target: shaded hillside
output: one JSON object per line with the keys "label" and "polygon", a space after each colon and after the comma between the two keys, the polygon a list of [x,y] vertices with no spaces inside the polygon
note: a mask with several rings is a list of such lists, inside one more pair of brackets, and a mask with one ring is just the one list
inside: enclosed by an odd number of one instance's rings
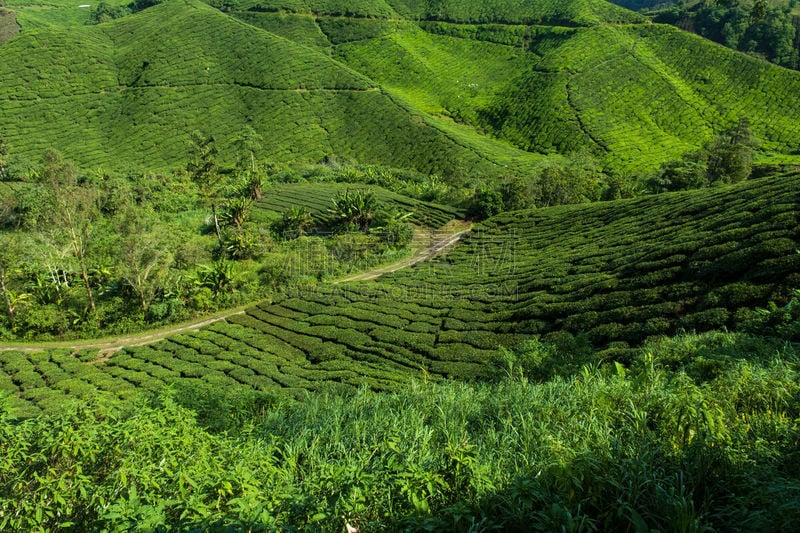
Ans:
{"label": "shaded hillside", "polygon": [[[68,395],[91,396],[98,391],[129,398],[140,388],[157,389],[172,381],[187,379],[225,387],[245,386],[263,390],[315,390],[333,383],[395,390],[416,376],[466,378],[491,375],[498,345],[513,347],[537,334],[564,347],[567,353],[579,353],[581,345],[590,341],[606,360],[628,361],[634,347],[650,336],[733,327],[750,316],[752,307],[786,297],[790,289],[800,285],[800,176],[793,174],[707,190],[667,194],[634,200],[516,212],[491,219],[477,228],[443,258],[384,276],[377,281],[318,286],[257,305],[196,332],[183,334],[145,346],[127,348],[96,365],[86,365],[66,351],[38,354],[0,353],[2,388],[14,393],[18,407],[34,410],[60,404]],[[84,360],[97,358],[97,352],[84,351]]]}

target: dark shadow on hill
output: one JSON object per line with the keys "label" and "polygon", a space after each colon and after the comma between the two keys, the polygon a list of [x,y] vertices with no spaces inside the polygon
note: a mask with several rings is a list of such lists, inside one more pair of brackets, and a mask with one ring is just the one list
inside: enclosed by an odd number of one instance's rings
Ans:
{"label": "dark shadow on hill", "polygon": [[408,517],[388,524],[387,531],[498,531],[519,532],[542,531],[743,531],[796,529],[800,523],[800,487],[795,464],[791,473],[779,470],[788,465],[782,460],[760,460],[754,464],[737,464],[736,459],[709,441],[691,445],[680,455],[667,453],[663,441],[620,443],[620,448],[608,453],[587,452],[528,475],[513,478],[505,487],[474,502],[459,500],[428,517]]}

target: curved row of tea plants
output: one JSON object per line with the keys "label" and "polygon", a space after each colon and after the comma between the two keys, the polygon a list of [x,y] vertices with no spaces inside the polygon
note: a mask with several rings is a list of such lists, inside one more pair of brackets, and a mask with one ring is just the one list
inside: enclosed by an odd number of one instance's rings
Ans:
{"label": "curved row of tea plants", "polygon": [[[800,285],[800,192],[796,173],[745,182],[737,185],[612,202],[514,212],[485,221],[442,258],[387,275],[374,282],[303,286],[197,332],[118,352],[91,370],[136,387],[157,388],[173,380],[198,380],[221,386],[239,385],[261,389],[316,390],[330,383],[394,390],[415,377],[473,379],[493,376],[497,371],[498,345],[513,349],[536,337],[546,344],[534,351],[535,368],[547,377],[557,359],[560,373],[585,365],[613,361],[628,364],[643,340],[682,331],[736,328],[753,320],[753,308],[771,300],[786,301],[791,289]],[[39,396],[71,376],[49,377],[23,354],[4,354],[5,386],[21,400],[48,409]],[[117,390],[99,384],[97,390]]]}
{"label": "curved row of tea plants", "polygon": [[353,185],[340,183],[298,183],[278,185],[265,190],[263,198],[254,205],[258,209],[278,213],[282,213],[293,207],[299,207],[307,209],[319,223],[324,224],[328,221],[332,204],[331,200],[338,195],[352,189],[371,191],[375,195],[375,199],[387,209],[396,211],[401,214],[410,214],[409,221],[425,227],[440,228],[452,220],[464,217],[463,211],[451,207],[420,201],[374,186]]}

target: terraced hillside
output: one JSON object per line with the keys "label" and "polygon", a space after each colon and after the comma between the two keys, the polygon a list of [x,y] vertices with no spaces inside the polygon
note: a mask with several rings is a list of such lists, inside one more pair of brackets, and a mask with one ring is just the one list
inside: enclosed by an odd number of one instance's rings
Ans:
{"label": "terraced hillside", "polygon": [[331,207],[333,198],[349,189],[361,189],[373,192],[378,202],[388,209],[397,211],[402,214],[410,214],[409,221],[425,227],[439,228],[454,219],[464,219],[463,211],[449,207],[417,200],[374,186],[358,186],[336,183],[301,183],[279,185],[265,190],[263,199],[255,204],[256,209],[278,213],[282,213],[293,207],[304,207],[310,212],[318,223],[325,225],[329,221],[328,211]]}
{"label": "terraced hillside", "polygon": [[347,283],[288,294],[197,331],[144,346],[127,348],[91,365],[83,362],[97,358],[97,352],[1,353],[0,388],[11,392],[20,411],[30,414],[59,405],[67,396],[101,393],[126,397],[139,388],[158,388],[172,380],[197,380],[221,386],[293,391],[314,390],[338,384],[394,390],[414,377],[469,379],[490,374],[498,345],[513,347],[537,334],[559,345],[575,347],[589,340],[607,360],[627,362],[628,348],[653,335],[735,326],[749,315],[751,308],[785,296],[800,284],[800,177],[797,173],[720,188],[604,203],[516,212],[491,219],[475,230],[443,258],[387,275],[374,282]]}
{"label": "terraced hillside", "polygon": [[552,0],[527,1],[521,0],[494,0],[479,2],[456,0],[448,0],[433,2],[418,0],[258,0],[246,0],[239,4],[240,8],[255,8],[259,11],[290,11],[323,15],[377,18],[402,18],[414,20],[442,20],[463,23],[540,24],[555,25],[592,25],[604,23],[641,22],[643,17],[602,0],[578,0],[567,2]]}
{"label": "terraced hillside", "polygon": [[333,153],[342,158],[434,172],[449,171],[464,165],[490,170],[498,166],[473,150],[466,149],[395,102],[373,82],[323,54],[241,22],[195,0],[171,0],[142,12],[104,25],[47,29],[28,32],[2,46],[4,59],[0,69],[0,130],[18,156],[36,161],[47,147],[56,147],[81,166],[129,166],[159,168],[184,165],[189,153],[189,133],[193,130],[215,133],[224,146],[222,153],[227,155],[244,124],[251,124],[265,136],[265,155],[280,161],[317,161]]}
{"label": "terraced hillside", "polygon": [[411,20],[374,20],[326,16],[324,9],[314,15],[240,11],[233,14],[253,24],[296,38],[298,25],[315,30],[315,46],[332,49],[334,57],[373,80],[396,97],[427,113],[430,123],[477,150],[482,150],[474,133],[498,137],[525,151],[544,154],[585,150],[599,155],[611,169],[636,173],[653,168],[709,141],[744,115],[749,117],[764,151],[782,155],[778,159],[797,161],[796,91],[800,75],[740,54],[671,27],[651,24],[579,25],[574,20],[565,26],[526,24],[523,16],[503,25],[489,22],[480,17],[439,17],[417,12]]}
{"label": "terraced hillside", "polygon": [[77,20],[87,12],[58,2],[44,6],[37,0],[15,0],[24,34],[4,44],[0,78],[0,130],[19,157],[36,161],[46,147],[55,147],[82,166],[168,168],[185,164],[192,129],[216,134],[226,155],[244,125],[251,125],[266,139],[262,156],[284,162],[316,162],[327,156],[443,174],[456,181],[466,176],[491,177],[506,173],[535,174],[548,159],[575,151],[593,152],[609,169],[640,174],[703,144],[746,114],[769,161],[799,161],[796,111],[800,106],[800,74],[739,54],[670,27],[648,24],[638,15],[600,0],[525,2],[508,0],[429,3],[404,0],[242,2],[228,15],[195,0],[174,0],[106,24],[87,26]]}
{"label": "terraced hillside", "polygon": [[737,121],[739,116],[748,116],[765,151],[789,154],[797,152],[800,75],[723,48],[669,26],[642,24],[585,28],[468,26],[440,23],[426,23],[419,26],[397,27],[368,39],[337,43],[334,56],[399,96],[435,116],[448,116],[505,140],[526,151],[544,153],[586,150],[600,155],[612,169],[640,172],[702,145]]}

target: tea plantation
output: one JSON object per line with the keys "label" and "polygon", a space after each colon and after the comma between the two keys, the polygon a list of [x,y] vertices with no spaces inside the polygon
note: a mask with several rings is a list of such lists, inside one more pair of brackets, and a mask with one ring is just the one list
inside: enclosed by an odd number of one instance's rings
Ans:
{"label": "tea plantation", "polygon": [[36,162],[46,148],[55,147],[82,167],[169,169],[186,165],[191,131],[214,134],[224,148],[221,157],[235,160],[231,148],[245,126],[252,126],[265,139],[262,156],[279,162],[314,163],[329,157],[440,174],[455,182],[470,178],[490,179],[509,173],[532,176],[547,161],[575,151],[591,152],[605,168],[622,173],[643,173],[699,147],[746,115],[761,143],[762,159],[781,162],[797,162],[797,124],[792,120],[798,101],[800,74],[731,51],[668,26],[649,24],[639,15],[602,1],[540,2],[419,2],[366,0],[362,2],[242,2],[221,11],[195,0],[173,0],[103,24],[86,25],[88,10],[61,3],[8,1],[18,11],[23,33],[4,44],[0,78],[0,130],[21,161]]}
{"label": "tea plantation", "polygon": [[787,299],[791,289],[800,285],[800,187],[795,173],[730,186],[621,201],[515,212],[495,217],[478,226],[444,257],[368,282],[318,286],[277,297],[201,330],[144,346],[127,348],[96,364],[80,362],[97,358],[97,352],[1,353],[3,387],[22,414],[55,409],[68,395],[91,397],[96,391],[124,398],[143,388],[155,390],[175,381],[272,391],[282,389],[295,395],[336,384],[396,391],[413,378],[486,378],[496,374],[497,347],[514,348],[535,336],[560,347],[559,372],[605,362],[631,363],[638,345],[652,336],[737,327],[752,317],[752,307]]}
{"label": "tea plantation", "polygon": [[264,215],[268,216],[269,212],[282,213],[292,207],[301,207],[307,209],[318,223],[324,226],[328,222],[331,199],[349,190],[367,190],[373,192],[377,201],[381,203],[385,209],[394,210],[403,215],[409,214],[409,221],[421,226],[439,228],[454,219],[463,218],[463,211],[451,207],[420,201],[374,186],[367,187],[336,183],[299,183],[279,185],[266,190],[263,199],[255,204],[256,209],[265,211]]}
{"label": "tea plantation", "polygon": [[[601,0],[117,0],[90,6],[64,0],[0,0],[0,221],[4,251],[0,258],[0,305],[8,318],[4,339],[32,338],[50,320],[49,343],[0,345],[0,531],[460,531],[800,531],[800,74],[720,46]],[[133,331],[161,323],[168,329],[97,341],[69,341],[74,337]],[[459,241],[443,250],[429,245],[442,232]],[[711,173],[728,164],[743,172]]]}
{"label": "tea plantation", "polygon": [[457,143],[385,94],[375,83],[321,53],[243,23],[200,2],[176,0],[106,24],[65,28],[53,27],[27,32],[3,45],[4,62],[0,66],[0,129],[19,159],[36,161],[47,147],[55,147],[82,167],[143,168],[152,169],[184,166],[189,156],[189,133],[194,130],[213,133],[224,147],[223,157],[234,160],[230,147],[249,123],[265,136],[264,155],[278,161],[316,162],[328,156],[433,172],[452,172],[461,164],[495,173],[497,168],[487,157]]}

